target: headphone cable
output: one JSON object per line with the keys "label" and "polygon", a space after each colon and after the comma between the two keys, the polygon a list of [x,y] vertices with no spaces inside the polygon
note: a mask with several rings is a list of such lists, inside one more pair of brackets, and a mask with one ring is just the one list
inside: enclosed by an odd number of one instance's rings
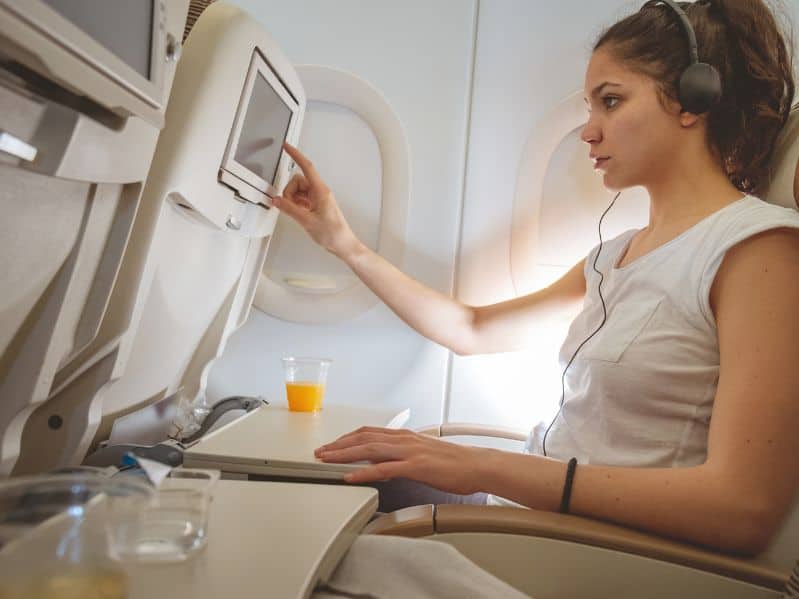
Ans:
{"label": "headphone cable", "polygon": [[546,439],[551,429],[561,412],[565,401],[565,377],[568,370],[580,350],[589,340],[595,336],[604,325],[607,319],[607,309],[601,291],[602,284],[604,280],[604,276],[602,272],[597,269],[597,264],[602,248],[603,242],[601,230],[602,221],[614,204],[622,192],[618,192],[608,207],[601,216],[598,224],[599,246],[592,265],[593,269],[599,276],[598,292],[603,311],[603,317],[601,322],[594,332],[579,345],[571,357],[563,371],[561,380],[562,388],[562,394],[560,399],[559,408],[556,414],[546,430],[542,442],[543,455],[547,457],[546,448]]}

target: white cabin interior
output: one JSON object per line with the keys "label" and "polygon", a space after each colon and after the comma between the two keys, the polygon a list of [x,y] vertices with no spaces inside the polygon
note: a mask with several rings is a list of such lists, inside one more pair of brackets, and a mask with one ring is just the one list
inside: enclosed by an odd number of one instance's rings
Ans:
{"label": "white cabin interior", "polygon": [[[8,481],[88,464],[108,466],[102,448],[172,444],[187,467],[222,470],[201,563],[204,574],[192,578],[192,564],[128,571],[130,598],[169,590],[170,596],[335,596],[328,584],[354,538],[376,531],[374,492],[333,484],[345,470],[315,473],[308,448],[364,424],[397,424],[470,443],[520,450],[530,429],[548,424],[559,407],[561,377],[557,356],[568,322],[549,322],[522,352],[461,357],[412,331],[340,262],[317,246],[270,202],[291,177],[295,165],[280,148],[279,134],[313,158],[359,238],[423,284],[476,306],[529,293],[558,279],[597,243],[596,221],[613,198],[593,172],[579,132],[587,119],[581,90],[592,41],[602,29],[641,4],[627,0],[569,0],[547,3],[518,0],[291,0],[144,0],[91,3],[87,0],[0,0],[0,406],[0,477]],[[795,512],[775,551],[751,560],[726,556],[575,517],[527,514],[519,528],[491,516],[470,530],[478,512],[420,511],[395,516],[388,534],[440,538],[520,592],[533,597],[622,597],[646,584],[648,596],[779,597],[799,555],[799,521]],[[323,356],[332,360],[321,418],[312,426],[291,419],[286,403],[281,357]],[[795,208],[793,175],[799,158],[799,112],[794,111],[775,157],[775,177],[766,200]],[[602,226],[605,240],[647,221],[648,199],[643,188],[625,192]],[[217,401],[236,397],[236,409],[200,428]],[[799,1],[787,0],[785,6],[799,40]],[[275,561],[259,584],[259,554]],[[278,548],[290,546],[307,557],[291,561]],[[284,472],[261,467],[285,460],[295,467]],[[201,444],[180,444],[199,428]],[[258,507],[272,504],[272,514],[263,517]],[[268,456],[260,437],[272,439]]]}

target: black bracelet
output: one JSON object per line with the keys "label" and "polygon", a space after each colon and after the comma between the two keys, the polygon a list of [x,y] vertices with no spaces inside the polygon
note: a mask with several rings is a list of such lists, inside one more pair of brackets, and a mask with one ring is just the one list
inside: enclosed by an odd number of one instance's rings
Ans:
{"label": "black bracelet", "polygon": [[560,507],[560,513],[568,513],[573,481],[577,463],[577,458],[571,458],[568,463]]}

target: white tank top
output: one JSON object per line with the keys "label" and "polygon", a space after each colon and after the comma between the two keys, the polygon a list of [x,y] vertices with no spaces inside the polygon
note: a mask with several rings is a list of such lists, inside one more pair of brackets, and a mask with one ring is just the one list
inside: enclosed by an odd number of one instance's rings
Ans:
{"label": "white tank top", "polygon": [[[712,283],[728,249],[759,232],[782,227],[799,228],[799,212],[748,196],[717,211],[667,243],[621,268],[616,267],[637,230],[631,230],[603,244],[596,268],[604,274],[602,290],[608,317],[602,329],[581,348],[565,376],[565,402],[546,439],[547,456],[565,461],[576,456],[578,463],[636,467],[686,467],[703,463],[706,459],[708,430],[719,376],[719,347],[716,326],[709,299]],[[582,311],[572,323],[558,357],[563,369],[577,348],[601,324],[603,311],[597,290],[600,278],[592,266],[599,247],[593,249],[585,261],[586,294]],[[545,427],[539,426],[530,434],[526,450],[541,455]],[[508,504],[504,499],[491,497],[489,504]]]}
{"label": "white tank top", "polygon": [[[719,374],[719,351],[717,331],[709,300],[711,287],[724,257],[729,248],[760,232],[781,227],[799,228],[799,213],[747,196],[705,218],[682,234],[622,268],[616,268],[637,230],[628,231],[604,244],[596,268],[603,273],[602,294],[607,310],[607,320],[599,332],[583,346],[565,376],[565,402],[546,439],[547,455],[565,460],[575,456],[581,464],[651,467],[687,467],[705,462],[708,430]],[[589,253],[584,271],[587,291],[582,311],[573,322],[558,356],[563,369],[576,349],[601,323],[603,310],[597,291],[600,276],[592,269],[598,246]],[[542,453],[542,430],[528,440],[528,452]]]}

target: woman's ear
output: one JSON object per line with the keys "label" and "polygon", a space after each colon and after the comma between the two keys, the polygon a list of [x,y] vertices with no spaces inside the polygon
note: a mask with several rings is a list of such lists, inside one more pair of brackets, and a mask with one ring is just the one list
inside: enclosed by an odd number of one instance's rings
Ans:
{"label": "woman's ear", "polygon": [[683,128],[690,128],[696,125],[699,120],[700,120],[700,116],[686,111],[680,111],[680,123]]}

